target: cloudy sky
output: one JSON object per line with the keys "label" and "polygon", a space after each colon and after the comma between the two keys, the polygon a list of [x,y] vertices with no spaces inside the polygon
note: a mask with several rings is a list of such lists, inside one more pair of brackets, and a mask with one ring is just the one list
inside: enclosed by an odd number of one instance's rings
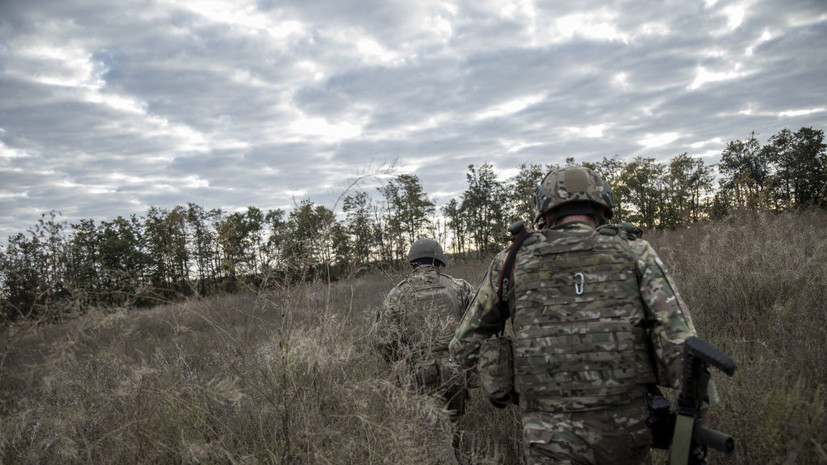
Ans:
{"label": "cloudy sky", "polygon": [[[396,172],[414,173],[439,205],[464,191],[467,164],[493,163],[503,181],[523,162],[554,163],[573,155],[578,161],[595,161],[616,155],[627,160],[639,155],[665,160],[684,152],[714,164],[728,141],[746,139],[754,130],[762,143],[783,128],[827,127],[827,0],[669,0],[665,1],[515,0],[0,0],[0,238],[32,227],[43,212],[58,210],[69,221],[144,214],[150,206],[168,208],[189,202],[230,211],[248,207],[291,209],[295,201],[308,199],[331,208],[350,180],[396,161]],[[368,178],[362,185],[377,200],[382,178]]]}

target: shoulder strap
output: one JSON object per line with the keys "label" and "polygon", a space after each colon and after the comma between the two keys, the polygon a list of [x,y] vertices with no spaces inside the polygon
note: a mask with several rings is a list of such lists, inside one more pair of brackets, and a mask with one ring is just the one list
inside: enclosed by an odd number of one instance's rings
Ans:
{"label": "shoulder strap", "polygon": [[522,220],[511,225],[508,229],[512,237],[512,242],[500,273],[500,278],[497,292],[500,308],[500,312],[504,319],[507,319],[510,315],[507,302],[503,301],[503,297],[513,279],[513,274],[517,252],[525,239],[530,235],[530,231],[525,226]]}

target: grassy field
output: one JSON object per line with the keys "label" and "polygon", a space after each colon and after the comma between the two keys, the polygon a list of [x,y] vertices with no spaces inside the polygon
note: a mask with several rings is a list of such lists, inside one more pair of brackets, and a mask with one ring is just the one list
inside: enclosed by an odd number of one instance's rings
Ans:
{"label": "grassy field", "polygon": [[[39,327],[7,326],[0,334],[0,452],[1,464],[142,463],[197,464],[433,464],[450,449],[451,426],[445,413],[435,408],[428,398],[412,395],[394,384],[389,366],[372,350],[369,335],[375,312],[388,290],[404,276],[397,272],[376,274],[330,284],[321,283],[166,305],[149,310],[95,309],[59,324]],[[738,450],[731,458],[713,453],[714,464],[827,464],[827,365],[824,361],[827,326],[827,213],[746,216],[645,236],[661,254],[690,307],[701,337],[730,354],[739,366],[733,377],[714,374],[722,399],[709,425],[735,436]],[[475,389],[469,413],[462,419],[463,446],[475,464],[521,464],[519,423],[514,408],[495,410]],[[488,264],[483,260],[451,264],[446,272],[478,285]]]}

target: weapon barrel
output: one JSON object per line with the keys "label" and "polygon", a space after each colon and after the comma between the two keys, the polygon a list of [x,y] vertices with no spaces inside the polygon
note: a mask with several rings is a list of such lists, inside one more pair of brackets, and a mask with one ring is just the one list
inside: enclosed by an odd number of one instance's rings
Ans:
{"label": "weapon barrel", "polygon": [[698,420],[696,420],[693,430],[693,438],[696,442],[704,444],[714,449],[724,452],[728,455],[734,451],[734,439],[730,436],[707,427],[703,423]]}

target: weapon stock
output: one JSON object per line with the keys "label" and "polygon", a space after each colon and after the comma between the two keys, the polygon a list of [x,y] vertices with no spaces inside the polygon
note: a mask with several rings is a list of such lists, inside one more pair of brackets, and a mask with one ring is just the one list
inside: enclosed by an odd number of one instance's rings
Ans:
{"label": "weapon stock", "polygon": [[729,376],[733,375],[735,368],[735,363],[729,356],[702,339],[693,336],[685,339],[685,351],[691,354],[691,356],[700,358],[709,364],[714,366]]}

